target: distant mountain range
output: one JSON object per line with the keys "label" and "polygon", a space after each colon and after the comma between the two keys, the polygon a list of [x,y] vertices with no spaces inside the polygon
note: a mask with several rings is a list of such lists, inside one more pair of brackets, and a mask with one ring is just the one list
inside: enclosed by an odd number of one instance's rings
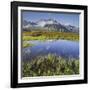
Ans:
{"label": "distant mountain range", "polygon": [[34,30],[38,30],[36,29],[41,30],[45,29],[43,30],[54,31],[66,32],[70,32],[79,33],[79,28],[71,25],[63,25],[56,21],[57,20],[49,19],[42,19],[36,22],[32,22],[24,20],[23,23],[23,30],[27,30],[25,31],[29,30],[31,31]]}

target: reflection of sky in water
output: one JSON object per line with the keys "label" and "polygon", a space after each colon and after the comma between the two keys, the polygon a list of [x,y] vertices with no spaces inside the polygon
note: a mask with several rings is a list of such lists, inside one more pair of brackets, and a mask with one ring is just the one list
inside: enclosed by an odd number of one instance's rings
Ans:
{"label": "reflection of sky in water", "polygon": [[41,56],[49,54],[49,53],[54,54],[58,56],[61,56],[67,58],[79,58],[79,43],[74,41],[64,40],[55,40],[57,41],[53,40],[55,41],[50,40],[46,41],[40,41],[36,40],[38,41],[27,41],[27,43],[31,43],[35,45],[35,46],[24,48],[23,49],[23,54],[22,52],[23,58],[23,60],[31,60],[31,59],[36,57],[37,56],[41,55]]}

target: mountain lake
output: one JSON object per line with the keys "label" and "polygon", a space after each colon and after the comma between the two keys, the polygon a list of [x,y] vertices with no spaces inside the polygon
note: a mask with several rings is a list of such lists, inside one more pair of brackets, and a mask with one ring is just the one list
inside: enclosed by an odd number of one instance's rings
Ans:
{"label": "mountain lake", "polygon": [[63,57],[68,59],[69,58],[73,58],[78,59],[79,57],[79,42],[77,41],[63,40],[45,40],[47,41],[34,40],[30,41],[32,40],[28,41],[25,41],[23,42],[33,44],[33,46],[27,47],[26,48],[22,48],[22,57],[23,61],[29,61],[33,59],[38,56],[42,56],[50,54],[54,54],[54,55]]}

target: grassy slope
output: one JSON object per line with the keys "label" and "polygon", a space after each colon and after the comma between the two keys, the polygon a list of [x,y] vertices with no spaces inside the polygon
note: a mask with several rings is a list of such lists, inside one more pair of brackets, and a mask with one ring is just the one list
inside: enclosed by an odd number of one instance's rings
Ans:
{"label": "grassy slope", "polygon": [[74,33],[62,32],[53,32],[39,31],[32,31],[30,32],[23,32],[23,40],[42,40],[55,39],[59,39],[72,40],[77,40],[78,42],[79,38],[79,34]]}

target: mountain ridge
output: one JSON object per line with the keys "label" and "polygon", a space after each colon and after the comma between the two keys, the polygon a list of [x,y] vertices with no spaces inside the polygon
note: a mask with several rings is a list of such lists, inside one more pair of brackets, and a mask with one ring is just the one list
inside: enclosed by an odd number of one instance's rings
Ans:
{"label": "mountain ridge", "polygon": [[35,29],[36,31],[36,28],[43,29],[45,29],[49,31],[55,31],[66,32],[70,32],[79,33],[79,28],[75,26],[69,25],[64,25],[53,19],[43,19],[39,20],[35,22],[34,22],[23,20],[23,25],[22,25],[24,30],[29,30],[33,29],[34,30]]}

